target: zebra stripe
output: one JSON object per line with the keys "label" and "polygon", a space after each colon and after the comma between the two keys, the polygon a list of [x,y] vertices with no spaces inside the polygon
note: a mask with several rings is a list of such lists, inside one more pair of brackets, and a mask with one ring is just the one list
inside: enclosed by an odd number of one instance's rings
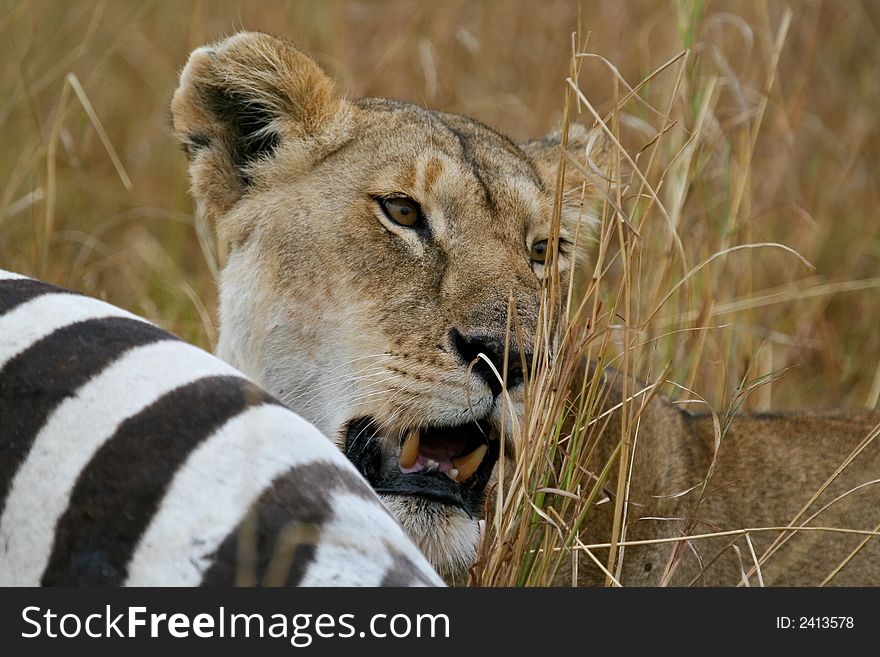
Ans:
{"label": "zebra stripe", "polygon": [[[317,561],[320,569],[325,559],[317,551],[317,546],[333,536],[334,507],[346,508],[347,536],[353,532],[352,517],[362,517],[374,522],[369,513],[352,514],[358,503],[373,502],[373,492],[359,476],[323,460],[297,466],[274,481],[271,487],[264,492],[256,507],[256,514],[250,520],[253,524],[240,527],[239,531],[250,531],[257,542],[256,557],[249,565],[253,580],[269,584],[302,585],[307,569]],[[204,585],[228,584],[234,581],[236,573],[230,572],[224,564],[234,563],[232,557],[237,549],[239,532],[228,535],[218,551],[218,558],[203,578]],[[367,537],[377,529],[371,524],[363,535],[358,527],[360,553],[373,561],[368,568],[358,567],[352,570],[367,573],[375,570],[375,560],[383,550],[380,541]],[[343,496],[356,498],[357,504],[349,505]],[[387,522],[380,524],[379,533],[388,531]],[[318,488],[325,494],[319,497],[309,493]],[[361,584],[378,585],[379,581],[369,581],[368,576]],[[330,577],[339,576],[338,565]],[[372,542],[378,549],[365,549]]]}
{"label": "zebra stripe", "polygon": [[[426,577],[416,577],[408,554],[389,548],[389,543],[384,537],[388,535],[387,527],[374,523],[369,517],[370,504],[360,495],[341,494],[333,498],[334,506],[348,509],[351,515],[345,518],[333,518],[323,526],[324,540],[317,546],[315,561],[301,583],[306,586],[325,585],[346,585],[345,575],[339,573],[338,564],[341,560],[346,560],[354,571],[365,573],[365,579],[356,585],[369,586],[392,585],[411,585],[415,581],[423,585],[431,583]],[[368,540],[375,545],[377,549],[353,554],[346,544],[346,536],[351,536],[353,522],[357,522],[357,540]],[[376,573],[382,574],[378,579],[366,578]],[[355,517],[362,522],[353,521],[351,516]]]}
{"label": "zebra stripe", "polygon": [[[123,353],[133,347],[171,338],[168,334],[146,323],[122,317],[83,320],[60,328],[21,351],[7,361],[0,371],[0,484],[0,512],[5,510],[12,476],[30,451],[37,434],[47,417],[72,394]],[[51,295],[24,304],[12,314],[17,314],[36,303],[40,312],[52,298],[63,300],[62,307],[66,306],[66,295]],[[2,340],[1,348],[17,340]]]}
{"label": "zebra stripe", "polygon": [[0,280],[0,298],[9,299],[2,304],[10,307],[10,311],[0,316],[0,368],[25,348],[61,328],[75,322],[106,317],[125,317],[150,325],[145,320],[108,303],[75,294],[49,284],[31,281],[38,284],[28,291],[35,294],[21,293],[20,280]]}
{"label": "zebra stripe", "polygon": [[439,585],[441,581],[355,469],[325,436],[225,363],[118,308],[0,270],[0,585],[62,584],[223,585],[246,582],[295,585]]}
{"label": "zebra stripe", "polygon": [[[78,321],[108,317],[125,317],[147,324],[144,320],[104,302],[64,292],[54,293],[55,287],[46,286],[46,291],[40,296],[14,304],[10,312],[0,316],[0,368],[26,348],[38,340],[49,335],[58,329]],[[5,281],[0,281],[0,296],[6,297],[10,285]],[[14,299],[22,299],[16,295],[9,295]]]}
{"label": "zebra stripe", "polygon": [[[127,577],[126,567],[143,532],[159,505],[173,473],[197,446],[217,428],[252,404],[277,403],[267,394],[251,383],[239,377],[222,376],[203,378],[175,389],[121,423],[114,434],[101,447],[80,473],[64,514],[56,525],[53,552],[42,578],[43,585],[120,585]],[[143,465],[136,470],[129,468],[131,460]],[[152,454],[161,454],[161,459],[151,458]]]}
{"label": "zebra stripe", "polygon": [[[39,580],[48,560],[56,522],[67,507],[73,487],[80,473],[99,449],[114,433],[119,424],[170,391],[203,377],[238,374],[232,367],[175,338],[130,349],[104,370],[80,387],[51,413],[36,438],[28,456],[15,475],[0,522],[0,533],[10,534],[14,528],[32,538],[26,543],[10,539],[6,552],[0,555],[0,585],[15,585],[27,581]],[[29,567],[5,570],[4,565],[26,557]],[[40,545],[36,552],[29,544],[35,537]],[[79,341],[70,346],[75,349],[83,345]]]}
{"label": "zebra stripe", "polygon": [[[221,560],[232,562],[239,534],[237,530],[249,509],[253,508],[260,519],[272,514],[272,505],[282,499],[281,517],[268,525],[299,527],[302,520],[320,523],[322,519],[302,505],[303,499],[318,490],[326,499],[329,481],[312,481],[302,467],[329,461],[326,466],[339,470],[338,464],[328,459],[324,448],[330,444],[314,427],[285,409],[273,406],[261,406],[250,410],[230,422],[201,445],[176,475],[173,483],[142,541],[130,567],[129,585],[140,585],[143,581],[168,576],[167,582],[196,585],[202,582],[203,575],[212,565],[213,554],[216,550]],[[297,497],[271,490],[277,479],[285,474],[291,482],[300,482],[307,486]],[[205,584],[230,583],[231,572],[214,567]],[[195,542],[181,535],[177,529],[185,514]],[[224,481],[223,487],[208,489],[203,485],[207,477]],[[396,529],[396,524],[384,510],[379,516],[389,530]],[[358,536],[357,550],[371,551],[372,546]],[[194,514],[193,508],[206,511]],[[346,519],[353,515],[346,509]],[[341,508],[324,501],[336,510]]]}
{"label": "zebra stripe", "polygon": [[49,293],[65,293],[70,294],[69,292],[42,282],[23,278],[13,278],[15,279],[0,280],[0,285],[5,290],[0,297],[0,314],[4,314],[16,306],[26,302],[38,296]]}

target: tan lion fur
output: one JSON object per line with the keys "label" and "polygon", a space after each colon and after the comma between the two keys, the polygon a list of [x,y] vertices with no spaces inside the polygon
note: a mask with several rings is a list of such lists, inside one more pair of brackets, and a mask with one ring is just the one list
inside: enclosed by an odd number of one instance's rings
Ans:
{"label": "tan lion fur", "polygon": [[[349,100],[340,95],[315,62],[286,41],[257,33],[241,33],[192,53],[171,104],[175,131],[189,156],[192,191],[198,207],[231,250],[220,279],[220,356],[247,373],[341,445],[343,426],[354,417],[369,416],[396,427],[462,423],[474,414],[502,422],[496,398],[449,349],[450,328],[504,334],[509,298],[515,299],[516,321],[527,343],[535,333],[542,266],[530,262],[530,245],[548,237],[559,150],[559,134],[518,147],[489,128],[466,118],[386,99]],[[878,418],[866,415],[831,417],[741,418],[723,445],[716,475],[720,490],[708,496],[696,516],[719,528],[783,523]],[[709,466],[712,422],[685,414],[658,398],[643,421],[631,500],[645,506],[633,507],[628,538],[674,534],[677,524],[635,520],[638,516],[682,513],[691,496],[654,503],[652,495],[670,495],[695,485]],[[384,496],[388,506],[440,572],[453,580],[471,564],[479,538],[477,520],[456,509],[417,498]],[[772,583],[816,583],[810,565],[843,557],[854,540],[810,535],[799,540],[763,574]],[[384,219],[374,198],[402,194],[418,201],[431,221],[429,237]],[[828,512],[820,524],[872,525],[879,520],[876,487],[869,487]],[[633,550],[623,580],[636,584],[658,583],[670,549]],[[609,150],[599,132],[573,126],[569,148],[581,160],[588,157],[601,168]],[[837,582],[878,583],[876,542]],[[880,473],[877,448],[835,490]],[[736,583],[736,573],[726,557],[709,571],[710,583]],[[578,193],[562,227],[563,236],[571,237],[581,212]],[[699,562],[685,555],[673,582],[686,582]],[[591,538],[608,537],[599,518],[591,527]],[[769,535],[754,535],[755,545],[765,545]],[[584,581],[596,580],[585,570]]]}
{"label": "tan lion fur", "polygon": [[[654,396],[640,414],[638,435],[632,446],[634,455],[627,510],[626,541],[637,541],[754,528],[786,526],[852,452],[880,423],[880,413],[869,411],[741,414],[735,418],[729,431],[722,437],[715,460],[716,429],[710,414],[684,412],[660,396]],[[621,579],[627,585],[734,585],[743,582],[742,570],[749,571],[755,563],[745,537],[731,535],[708,539],[625,548]],[[880,479],[880,445],[875,439],[801,516],[797,525],[876,531],[880,521],[880,490],[874,480]],[[761,580],[752,572],[749,584],[816,586],[867,536],[819,531],[798,532],[761,566]],[[872,539],[830,583],[837,585],[880,585],[880,542]],[[609,541],[615,504],[606,502],[591,509],[589,525],[581,539],[588,544]],[[620,413],[614,413],[601,439],[600,446],[588,468],[599,473],[620,439]],[[611,368],[604,373],[604,393],[598,413],[618,406],[624,395],[624,378]],[[604,583],[605,574],[581,556],[578,579],[581,585]],[[779,532],[754,531],[748,535],[757,558],[779,536]],[[625,389],[627,398],[647,388],[643,384],[629,379]],[[808,522],[812,515],[843,494],[857,488]],[[700,495],[714,458],[714,469],[701,502]],[[647,394],[636,397],[633,406],[638,409]],[[604,489],[617,490],[614,475]],[[568,571],[560,576],[560,582],[571,582]],[[608,552],[595,551],[601,559]]]}

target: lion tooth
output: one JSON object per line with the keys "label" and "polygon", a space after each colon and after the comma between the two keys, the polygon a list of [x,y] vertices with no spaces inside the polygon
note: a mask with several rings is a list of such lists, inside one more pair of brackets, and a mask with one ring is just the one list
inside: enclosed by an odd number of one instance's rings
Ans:
{"label": "lion tooth", "polygon": [[416,462],[419,455],[420,436],[418,428],[409,432],[402,446],[399,457],[399,464],[402,469],[411,468]]}
{"label": "lion tooth", "polygon": [[462,482],[467,480],[475,473],[487,453],[488,445],[482,444],[469,454],[452,459],[452,463],[458,471],[457,481]]}
{"label": "lion tooth", "polygon": [[448,475],[450,479],[457,482],[458,481],[459,471],[457,468],[452,468],[448,470],[446,474]]}

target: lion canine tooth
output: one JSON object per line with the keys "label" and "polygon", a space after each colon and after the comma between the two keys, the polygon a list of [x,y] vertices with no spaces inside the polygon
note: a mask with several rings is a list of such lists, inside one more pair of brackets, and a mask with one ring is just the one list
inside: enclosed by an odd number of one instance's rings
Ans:
{"label": "lion canine tooth", "polygon": [[487,444],[482,444],[469,454],[452,459],[452,463],[458,471],[457,481],[461,482],[465,481],[473,475],[476,471],[484,458],[488,448]]}
{"label": "lion canine tooth", "polygon": [[416,462],[419,456],[420,434],[418,429],[414,429],[409,432],[402,446],[399,457],[399,461],[400,467],[405,469],[413,466]]}

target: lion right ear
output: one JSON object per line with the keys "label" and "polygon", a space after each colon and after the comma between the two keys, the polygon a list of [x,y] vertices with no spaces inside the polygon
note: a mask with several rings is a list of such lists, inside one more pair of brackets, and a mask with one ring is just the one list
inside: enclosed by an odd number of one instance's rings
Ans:
{"label": "lion right ear", "polygon": [[261,176],[269,172],[280,149],[285,149],[285,163],[295,166],[297,157],[304,162],[345,139],[352,108],[336,91],[332,82],[314,61],[288,42],[262,33],[241,32],[213,45],[194,50],[183,70],[171,105],[174,130],[189,158],[192,192],[201,213],[217,227],[221,239],[239,243],[249,231],[243,226],[225,226],[222,218],[250,188],[259,184]]}
{"label": "lion right ear", "polygon": [[[573,235],[576,231],[578,222],[582,222],[592,230],[597,224],[597,205],[602,197],[602,190],[609,182],[605,173],[610,167],[614,147],[611,141],[600,127],[587,128],[580,124],[572,122],[569,126],[567,151],[581,166],[577,167],[569,163],[566,167],[563,182],[563,197],[562,220]],[[548,189],[552,190],[556,188],[557,171],[563,150],[561,130],[556,130],[543,138],[519,145],[521,149],[531,159],[537,172]]]}

